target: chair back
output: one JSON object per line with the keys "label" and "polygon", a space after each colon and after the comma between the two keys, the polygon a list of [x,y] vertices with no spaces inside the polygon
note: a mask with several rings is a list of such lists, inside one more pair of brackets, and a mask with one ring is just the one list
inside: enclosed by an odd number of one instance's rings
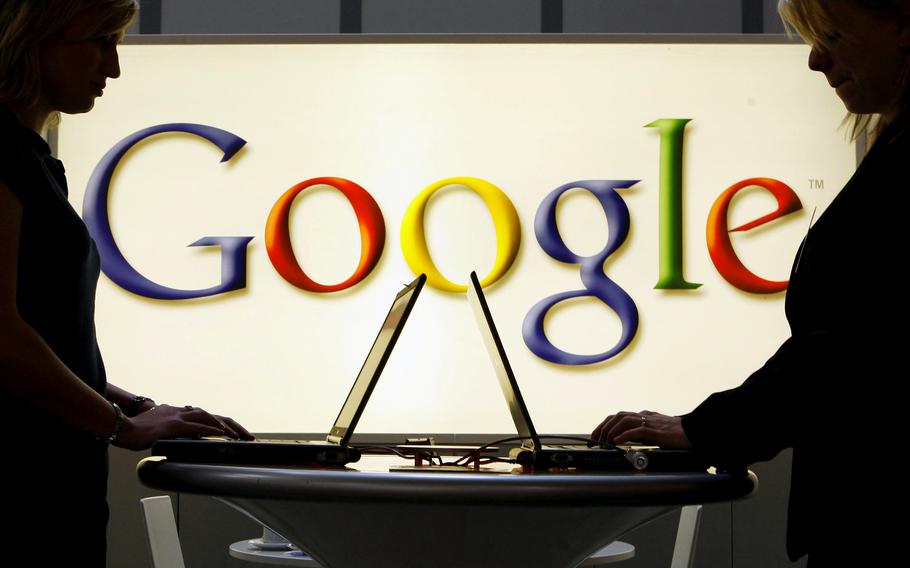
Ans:
{"label": "chair back", "polygon": [[153,568],[185,568],[170,496],[157,496],[140,499],[140,504],[142,508]]}
{"label": "chair back", "polygon": [[692,568],[694,565],[694,556],[697,540],[702,510],[702,505],[690,505],[682,507],[675,545],[671,563],[671,568]]}

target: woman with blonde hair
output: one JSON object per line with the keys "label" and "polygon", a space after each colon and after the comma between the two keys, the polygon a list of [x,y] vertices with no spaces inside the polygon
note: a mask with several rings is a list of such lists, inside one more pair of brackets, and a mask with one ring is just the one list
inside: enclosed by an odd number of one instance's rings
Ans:
{"label": "woman with blonde hair", "polygon": [[907,298],[899,268],[904,263],[908,199],[906,176],[910,165],[910,57],[910,0],[781,0],[778,8],[785,22],[810,44],[809,69],[822,73],[850,113],[854,138],[865,133],[873,143],[853,177],[810,228],[793,262],[785,307],[792,334],[775,354],[739,387],[712,395],[688,415],[676,417],[652,412],[621,412],[607,417],[591,434],[600,441],[621,444],[631,440],[700,451],[716,464],[741,466],[772,458],[785,448],[794,448],[786,547],[792,561],[808,554],[812,565],[891,565],[901,538],[893,533],[900,523],[890,513],[903,510],[905,502],[894,478],[901,450],[891,447],[892,437],[899,436],[898,421],[902,415],[895,392],[903,359]]}
{"label": "woman with blonde hair", "polygon": [[136,450],[149,447],[155,440],[167,437],[220,435],[249,438],[250,434],[230,418],[214,416],[197,407],[157,405],[150,399],[134,395],[107,382],[94,327],[94,295],[100,267],[98,253],[82,221],[68,203],[65,172],[39,133],[61,113],[88,113],[108,81],[120,75],[117,45],[139,9],[135,0],[4,0],[0,6],[0,396],[0,428],[7,436],[3,453],[4,516],[21,529],[7,549],[40,556],[45,546],[82,566],[105,566],[107,507],[107,448],[109,444]]}

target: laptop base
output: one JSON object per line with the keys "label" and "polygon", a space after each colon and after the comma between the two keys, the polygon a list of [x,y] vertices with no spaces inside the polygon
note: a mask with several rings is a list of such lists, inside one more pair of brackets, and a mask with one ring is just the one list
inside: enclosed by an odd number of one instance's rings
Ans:
{"label": "laptop base", "polygon": [[515,448],[509,457],[524,467],[536,469],[569,468],[580,470],[612,471],[623,472],[637,471],[658,472],[691,472],[706,471],[710,465],[697,454],[686,450],[640,449],[615,449],[587,448],[581,446],[575,447],[533,450],[526,448]]}
{"label": "laptop base", "polygon": [[355,448],[329,444],[322,442],[287,440],[266,442],[259,440],[249,442],[238,440],[226,440],[222,441],[183,439],[170,439],[157,441],[152,448],[152,456],[165,456],[168,460],[189,463],[270,466],[340,466],[360,460],[361,452]]}

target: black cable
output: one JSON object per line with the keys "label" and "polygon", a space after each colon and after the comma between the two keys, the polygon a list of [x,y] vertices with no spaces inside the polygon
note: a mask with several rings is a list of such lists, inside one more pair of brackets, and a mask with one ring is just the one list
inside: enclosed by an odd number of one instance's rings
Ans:
{"label": "black cable", "polygon": [[[530,436],[513,436],[492,441],[476,448],[452,462],[445,462],[437,452],[429,452],[427,456],[432,466],[434,458],[438,461],[438,466],[465,466],[473,459],[480,461],[480,452],[492,446],[496,446],[504,443],[534,439]],[[536,437],[540,440],[567,440],[584,442],[587,446],[601,446],[599,442],[590,438],[564,435],[545,435]],[[365,452],[391,453],[406,459],[411,459],[411,457],[391,447],[383,446],[365,446],[357,448]],[[514,460],[496,458],[496,461],[503,463],[514,463]],[[602,446],[614,450],[615,446]],[[482,459],[492,459],[491,455]]]}
{"label": "black cable", "polygon": [[357,448],[365,453],[371,452],[378,453],[391,453],[396,455],[405,459],[409,459],[412,457],[398,451],[394,448],[385,446],[358,446]]}
{"label": "black cable", "polygon": [[495,446],[506,442],[517,441],[528,439],[531,437],[514,436],[516,437],[511,437],[493,441],[483,445],[471,451],[471,452],[452,462],[448,465],[465,465],[459,462],[467,460],[473,456],[477,455],[483,450],[492,446]]}
{"label": "black cable", "polygon": [[[498,445],[506,442],[527,440],[528,439],[534,439],[530,436],[516,436],[498,440],[482,445],[469,453],[448,465],[466,465],[461,462],[469,459],[488,447]],[[590,438],[573,436],[555,435],[545,435],[536,437],[540,440],[547,439],[580,441],[588,445],[599,445],[598,442]]]}
{"label": "black cable", "polygon": [[492,457],[488,457],[482,458],[477,462],[482,465],[489,463],[515,463],[513,459],[506,458]]}

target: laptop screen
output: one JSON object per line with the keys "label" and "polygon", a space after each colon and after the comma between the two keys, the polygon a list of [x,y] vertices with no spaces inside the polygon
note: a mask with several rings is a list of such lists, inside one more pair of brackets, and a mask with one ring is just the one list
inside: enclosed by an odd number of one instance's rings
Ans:
{"label": "laptop screen", "polygon": [[389,311],[360,371],[327,439],[331,443],[347,444],[373,390],[422,287],[426,279],[425,275],[421,275],[399,292]]}
{"label": "laptop screen", "polygon": [[522,445],[540,449],[540,443],[509,362],[478,279],[476,273],[472,272],[470,276],[471,284],[467,292],[479,329],[509,408],[518,433],[524,439]]}

